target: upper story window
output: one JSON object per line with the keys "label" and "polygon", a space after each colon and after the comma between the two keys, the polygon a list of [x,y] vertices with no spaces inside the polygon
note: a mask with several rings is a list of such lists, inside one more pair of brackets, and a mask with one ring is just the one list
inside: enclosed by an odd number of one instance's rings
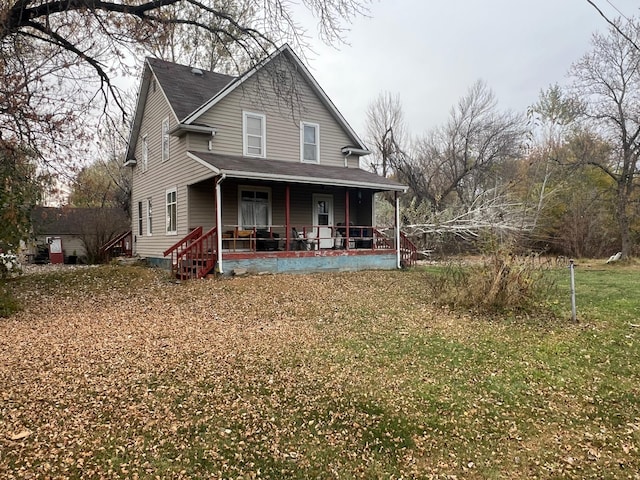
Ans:
{"label": "upper story window", "polygon": [[245,156],[266,157],[266,120],[265,115],[247,112],[243,112],[243,152]]}
{"label": "upper story window", "polygon": [[173,235],[177,234],[177,190],[174,188],[166,191],[166,212],[167,216],[166,223],[166,233],[169,235]]}
{"label": "upper story window", "polygon": [[303,162],[318,163],[320,158],[319,151],[319,125],[314,123],[302,122],[301,127],[301,159]]}
{"label": "upper story window", "polygon": [[143,172],[147,170],[148,166],[148,158],[149,154],[148,145],[147,135],[144,135],[142,139],[142,163],[141,167]]}
{"label": "upper story window", "polygon": [[169,119],[167,116],[162,122],[162,130],[161,134],[162,134],[161,138],[162,144],[161,148],[162,154],[162,161],[168,160],[169,156]]}

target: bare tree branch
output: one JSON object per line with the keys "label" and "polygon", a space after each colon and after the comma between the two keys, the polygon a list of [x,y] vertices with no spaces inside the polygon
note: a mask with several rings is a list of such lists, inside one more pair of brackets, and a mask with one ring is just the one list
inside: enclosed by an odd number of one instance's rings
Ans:
{"label": "bare tree branch", "polygon": [[610,20],[598,6],[591,0],[586,0],[600,15],[603,19],[628,41],[632,44],[635,49],[640,51],[640,47],[636,44],[634,40],[623,31],[620,28],[614,21]]}

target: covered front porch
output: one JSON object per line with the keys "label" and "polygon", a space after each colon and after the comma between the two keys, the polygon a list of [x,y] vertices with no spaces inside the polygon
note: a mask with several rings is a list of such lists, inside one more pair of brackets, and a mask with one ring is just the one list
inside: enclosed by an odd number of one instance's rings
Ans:
{"label": "covered front porch", "polygon": [[[359,169],[329,167],[263,160],[234,163],[235,169],[225,162],[225,158],[210,154],[209,159],[216,162],[216,175],[188,187],[188,214],[191,233],[164,254],[172,256],[172,265],[206,263],[199,273],[213,265],[217,273],[248,272],[299,272],[374,269],[393,269],[415,261],[415,250],[399,231],[397,214],[398,194],[405,188],[393,181]],[[375,193],[391,191],[396,201],[396,225],[383,229],[375,225]],[[188,257],[194,251],[208,254],[207,262]],[[289,169],[285,172],[273,172],[273,168],[282,168],[282,163]]]}

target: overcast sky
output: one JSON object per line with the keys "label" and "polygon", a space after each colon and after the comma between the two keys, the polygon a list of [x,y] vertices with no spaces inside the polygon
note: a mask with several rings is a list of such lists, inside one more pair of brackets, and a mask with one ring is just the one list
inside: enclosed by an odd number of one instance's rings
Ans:
{"label": "overcast sky", "polygon": [[[399,93],[410,132],[417,135],[445,122],[451,108],[476,80],[483,79],[494,92],[501,108],[522,111],[537,100],[540,90],[554,83],[566,84],[569,66],[590,49],[590,41],[593,31],[607,31],[607,23],[586,0],[379,0],[374,0],[370,10],[370,17],[358,19],[346,37],[349,44],[340,46],[338,50],[313,40],[315,53],[308,53],[306,61],[313,75],[356,131],[363,136],[365,132],[365,113],[368,105],[383,91]],[[621,15],[615,8],[629,18],[640,14],[640,3],[636,0],[593,0],[612,19]]]}

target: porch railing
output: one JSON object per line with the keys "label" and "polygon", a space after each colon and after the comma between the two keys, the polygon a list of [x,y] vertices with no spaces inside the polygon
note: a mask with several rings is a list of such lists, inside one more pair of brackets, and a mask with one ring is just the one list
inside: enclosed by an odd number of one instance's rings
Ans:
{"label": "porch railing", "polygon": [[217,260],[217,241],[216,228],[214,227],[197,238],[189,240],[184,248],[170,252],[173,260],[175,252],[175,264],[172,262],[172,267],[177,277],[183,279],[190,279],[201,278],[208,274],[214,267]]}
{"label": "porch railing", "polygon": [[124,255],[128,257],[132,257],[132,231],[129,230],[111,240],[101,247],[101,251],[107,260],[108,260],[116,256]]}
{"label": "porch railing", "polygon": [[224,225],[222,232],[222,244],[223,252],[295,251],[300,250],[321,250],[332,249],[336,250],[349,249],[394,249],[393,240],[390,240],[374,227],[370,226],[344,226],[300,225],[287,227],[282,225],[275,225],[263,227],[245,228],[238,225]]}
{"label": "porch railing", "polygon": [[[244,229],[236,225],[230,230],[226,225],[222,238],[223,252],[246,252],[308,250],[327,249],[342,250],[395,250],[395,239],[372,226],[316,226],[291,227],[289,232],[283,226],[273,226],[262,228]],[[218,259],[217,242],[217,231],[216,226],[203,234],[202,227],[198,227],[164,252],[165,256],[171,255],[172,270],[178,278],[185,279],[202,278],[214,268]],[[417,250],[415,245],[400,231],[400,253],[402,266],[414,266],[417,260]]]}

